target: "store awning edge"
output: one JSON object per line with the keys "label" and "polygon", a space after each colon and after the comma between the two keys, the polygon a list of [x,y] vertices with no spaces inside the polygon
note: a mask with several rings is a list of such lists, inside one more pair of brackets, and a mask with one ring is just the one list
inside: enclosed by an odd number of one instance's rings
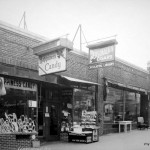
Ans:
{"label": "store awning edge", "polygon": [[94,82],[83,80],[79,79],[66,76],[62,75],[60,76],[70,81],[75,82],[83,83],[87,84],[85,83],[90,84],[97,85],[101,85],[101,84]]}

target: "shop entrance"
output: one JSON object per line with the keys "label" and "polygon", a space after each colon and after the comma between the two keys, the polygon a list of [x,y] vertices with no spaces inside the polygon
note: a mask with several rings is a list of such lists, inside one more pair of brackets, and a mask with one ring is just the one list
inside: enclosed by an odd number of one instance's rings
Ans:
{"label": "shop entrance", "polygon": [[50,119],[49,117],[50,121],[50,127],[49,125],[50,129],[49,131],[50,131],[49,135],[50,133],[50,140],[53,140],[51,141],[55,140],[59,140],[60,130],[60,121],[59,123],[60,117],[60,104],[58,103],[53,103],[55,102],[51,103],[50,103],[49,107],[50,113]]}

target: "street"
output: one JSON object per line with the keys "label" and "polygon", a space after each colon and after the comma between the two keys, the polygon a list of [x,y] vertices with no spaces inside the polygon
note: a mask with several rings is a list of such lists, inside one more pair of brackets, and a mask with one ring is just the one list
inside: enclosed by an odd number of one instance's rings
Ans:
{"label": "street", "polygon": [[40,150],[150,150],[150,146],[143,143],[150,143],[150,130],[146,130],[148,129],[144,130],[132,130],[131,132],[123,133],[123,132],[119,134],[119,133],[108,134],[106,135],[101,136],[99,142],[91,143],[92,144],[76,143],[60,142],[48,142],[42,143],[41,147],[39,148],[35,148],[29,149],[27,148],[22,150],[35,150],[33,149]]}

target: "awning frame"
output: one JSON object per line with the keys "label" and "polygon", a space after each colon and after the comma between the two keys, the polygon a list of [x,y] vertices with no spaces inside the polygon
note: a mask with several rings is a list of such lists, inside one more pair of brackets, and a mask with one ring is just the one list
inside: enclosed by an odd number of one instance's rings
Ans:
{"label": "awning frame", "polygon": [[66,76],[62,75],[61,76],[61,77],[66,79],[72,82],[76,82],[81,83],[95,85],[101,85],[101,84],[94,82],[83,80],[79,79]]}

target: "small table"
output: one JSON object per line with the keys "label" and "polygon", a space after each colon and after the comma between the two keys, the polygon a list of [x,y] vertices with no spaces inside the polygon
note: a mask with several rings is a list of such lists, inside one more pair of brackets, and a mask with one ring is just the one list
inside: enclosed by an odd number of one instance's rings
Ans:
{"label": "small table", "polygon": [[120,132],[120,126],[123,125],[124,127],[124,132],[127,132],[127,125],[130,125],[130,132],[132,129],[132,121],[119,121],[119,134]]}

